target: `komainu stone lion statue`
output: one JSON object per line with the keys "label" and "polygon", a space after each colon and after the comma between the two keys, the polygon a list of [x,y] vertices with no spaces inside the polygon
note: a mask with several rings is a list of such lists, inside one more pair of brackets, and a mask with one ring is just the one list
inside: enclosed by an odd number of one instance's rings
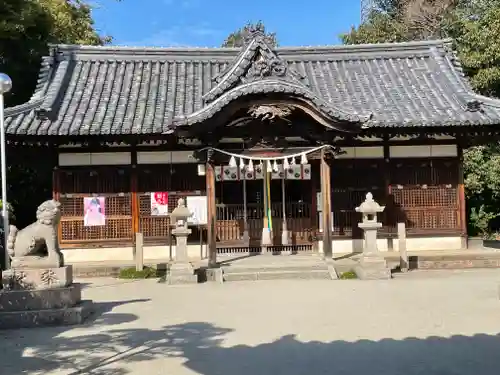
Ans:
{"label": "komainu stone lion statue", "polygon": [[31,268],[62,267],[64,264],[63,256],[59,248],[59,244],[57,234],[57,230],[61,215],[59,202],[54,200],[47,200],[38,207],[36,215],[37,221],[21,230],[14,226],[10,226],[7,242],[7,249],[9,254],[12,259],[11,264],[12,268],[24,267]]}

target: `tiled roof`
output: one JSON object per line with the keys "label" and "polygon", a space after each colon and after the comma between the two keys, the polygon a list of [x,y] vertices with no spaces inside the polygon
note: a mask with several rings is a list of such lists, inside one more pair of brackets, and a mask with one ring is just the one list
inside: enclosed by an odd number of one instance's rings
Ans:
{"label": "tiled roof", "polygon": [[287,47],[273,50],[258,36],[242,49],[224,48],[149,48],[70,46],[61,45],[53,47],[52,56],[44,59],[36,91],[29,102],[6,110],[6,126],[8,135],[81,135],[160,134],[177,125],[188,125],[205,120],[213,116],[232,100],[251,94],[284,93],[303,98],[313,104],[326,119],[362,124],[366,127],[404,127],[490,125],[500,124],[500,100],[479,96],[472,91],[447,40],[389,44],[321,47]]}

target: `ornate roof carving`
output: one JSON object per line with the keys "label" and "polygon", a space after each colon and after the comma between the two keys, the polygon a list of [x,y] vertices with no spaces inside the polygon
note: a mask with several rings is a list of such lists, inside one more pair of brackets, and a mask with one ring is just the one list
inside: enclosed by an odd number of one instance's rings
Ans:
{"label": "ornate roof carving", "polygon": [[284,119],[289,116],[290,116],[294,108],[290,105],[282,104],[277,105],[255,105],[249,108],[248,113],[253,117],[259,119],[263,121],[268,120],[272,122],[277,118]]}
{"label": "ornate roof carving", "polygon": [[293,82],[309,87],[303,76],[287,65],[289,64],[278,56],[269,45],[265,35],[261,31],[257,30],[250,35],[251,37],[240,53],[226,69],[214,79],[218,83],[207,93],[202,97],[205,103],[211,102],[235,87],[239,84],[268,79],[273,78]]}
{"label": "ornate roof carving", "polygon": [[231,102],[243,96],[250,94],[264,94],[280,93],[302,98],[311,103],[320,114],[332,123],[329,127],[335,128],[334,123],[340,122],[361,123],[365,123],[373,117],[371,112],[361,114],[357,114],[345,109],[339,108],[324,100],[302,85],[282,80],[269,79],[258,80],[243,84],[236,87],[199,110],[189,115],[175,118],[174,117],[173,126],[183,126],[192,124],[202,122],[211,118]]}

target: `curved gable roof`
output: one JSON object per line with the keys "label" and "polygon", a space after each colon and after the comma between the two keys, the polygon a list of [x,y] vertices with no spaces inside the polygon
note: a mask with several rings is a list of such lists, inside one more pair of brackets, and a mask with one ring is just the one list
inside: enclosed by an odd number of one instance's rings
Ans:
{"label": "curved gable roof", "polygon": [[[444,40],[389,44],[319,47],[287,47],[272,49],[260,40],[255,39],[242,49],[224,48],[150,48],[71,46],[53,46],[51,56],[43,59],[41,74],[35,93],[29,102],[6,110],[6,125],[8,135],[94,135],[117,134],[160,134],[176,123],[194,121],[201,112],[209,113],[232,95],[244,95],[246,86],[266,93],[274,87],[281,91],[295,89],[338,120],[366,122],[366,126],[381,127],[491,125],[500,123],[500,100],[477,95],[471,89],[450,46],[450,41]],[[285,67],[285,75],[249,77],[249,72],[262,55],[269,61],[276,60]]]}

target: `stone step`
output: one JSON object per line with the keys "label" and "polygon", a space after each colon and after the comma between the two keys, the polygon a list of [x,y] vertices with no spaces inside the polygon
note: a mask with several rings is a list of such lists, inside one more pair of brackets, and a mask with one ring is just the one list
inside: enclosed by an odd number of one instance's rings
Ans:
{"label": "stone step", "polygon": [[63,288],[56,288],[37,290],[3,290],[0,294],[0,312],[10,312],[30,310],[38,310],[57,309],[70,308],[78,304],[81,300],[81,284],[72,284],[71,286]]}
{"label": "stone step", "polygon": [[44,326],[51,326],[72,325],[81,324],[89,317],[93,310],[93,305],[92,301],[85,300],[73,307],[68,308],[36,310],[18,311],[0,312],[0,329],[7,329],[30,328]]}
{"label": "stone step", "polygon": [[324,263],[318,263],[320,264],[302,265],[281,265],[271,266],[267,265],[257,266],[222,266],[223,271],[228,274],[233,273],[243,273],[266,272],[291,272],[314,271],[328,271],[328,266]]}
{"label": "stone step", "polygon": [[117,277],[119,274],[121,269],[124,268],[133,267],[133,265],[114,266],[100,265],[87,265],[73,264],[73,276],[76,278],[90,278],[97,277],[95,278],[104,277]]}
{"label": "stone step", "polygon": [[242,270],[227,272],[223,268],[223,278],[224,282],[241,281],[274,280],[284,280],[297,279],[308,280],[315,279],[330,280],[337,277],[332,275],[327,267],[322,269],[305,269],[285,270],[277,268],[272,270]]}

